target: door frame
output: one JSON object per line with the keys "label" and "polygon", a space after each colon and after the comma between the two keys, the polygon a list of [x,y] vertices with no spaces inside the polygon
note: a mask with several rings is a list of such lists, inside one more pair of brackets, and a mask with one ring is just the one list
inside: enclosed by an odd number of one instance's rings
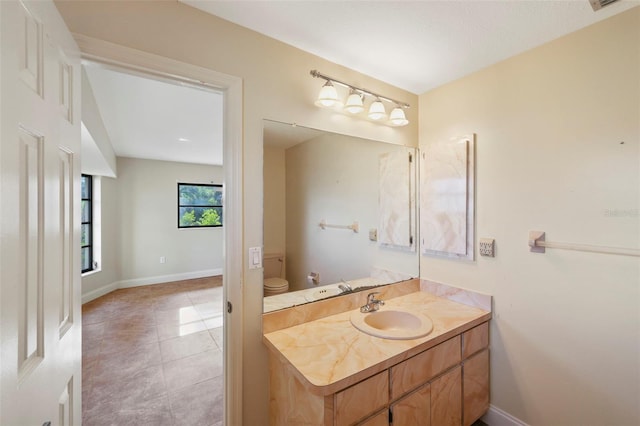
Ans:
{"label": "door frame", "polygon": [[225,222],[223,233],[224,237],[224,257],[223,290],[224,300],[232,304],[234,312],[225,314],[223,346],[224,360],[224,421],[226,425],[242,425],[243,303],[243,199],[243,182],[242,79],[206,68],[190,64],[79,34],[73,34],[81,52],[82,59],[170,79],[188,83],[207,86],[224,93],[223,125],[224,129],[223,160],[225,193],[224,198],[225,217],[235,219]]}

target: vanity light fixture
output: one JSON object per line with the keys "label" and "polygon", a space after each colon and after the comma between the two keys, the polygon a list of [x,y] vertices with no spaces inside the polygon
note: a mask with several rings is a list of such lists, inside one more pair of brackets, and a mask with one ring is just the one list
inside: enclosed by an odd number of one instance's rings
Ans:
{"label": "vanity light fixture", "polygon": [[361,113],[364,109],[363,99],[363,95],[357,92],[355,89],[351,88],[350,93],[344,108],[346,111],[352,114],[356,114]]}
{"label": "vanity light fixture", "polygon": [[338,101],[338,96],[337,91],[331,80],[327,80],[323,87],[321,89],[315,104],[322,107],[333,107]]}
{"label": "vanity light fixture", "polygon": [[395,100],[389,97],[383,96],[362,88],[357,87],[320,73],[316,70],[312,70],[310,73],[313,77],[323,79],[326,81],[321,89],[315,104],[318,106],[326,108],[342,108],[338,93],[334,84],[349,88],[349,94],[343,109],[350,114],[355,115],[362,113],[365,109],[364,100],[366,96],[373,98],[373,102],[369,106],[366,116],[371,120],[378,122],[385,122],[387,115],[383,101],[395,104],[386,124],[393,126],[404,126],[409,123],[405,114],[404,109],[409,108],[409,104]]}
{"label": "vanity light fixture", "polygon": [[402,108],[397,106],[391,111],[389,119],[390,123],[395,126],[403,126],[407,124],[408,124],[408,120],[407,120],[403,109]]}
{"label": "vanity light fixture", "polygon": [[380,99],[376,97],[376,100],[370,105],[368,113],[369,118],[376,121],[381,120],[386,117],[386,111],[384,105]]}

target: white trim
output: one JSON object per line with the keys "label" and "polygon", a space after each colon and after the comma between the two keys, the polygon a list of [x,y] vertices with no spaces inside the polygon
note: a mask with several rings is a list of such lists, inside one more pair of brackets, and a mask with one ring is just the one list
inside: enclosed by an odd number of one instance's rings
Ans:
{"label": "white trim", "polygon": [[490,407],[486,414],[480,419],[489,426],[528,426],[526,423],[520,420],[506,412],[497,407],[491,404]]}
{"label": "white trim", "polygon": [[192,272],[174,274],[134,279],[114,282],[103,286],[88,293],[82,295],[82,302],[83,304],[109,293],[118,289],[160,284],[170,282],[215,276],[223,275],[222,267],[216,269],[204,270]]}
{"label": "white trim", "polygon": [[216,88],[224,93],[224,142],[225,218],[238,218],[233,221],[226,221],[224,229],[224,258],[223,291],[225,300],[233,304],[233,314],[225,314],[224,325],[224,421],[226,425],[242,425],[243,343],[243,248],[243,149],[242,106],[243,92],[242,79],[205,68],[78,34],[73,35],[82,53],[82,58],[149,74]]}
{"label": "white trim", "polygon": [[82,294],[81,299],[81,303],[84,304],[100,297],[113,291],[118,289],[118,282],[113,282],[115,283],[108,284],[98,288],[85,294]]}
{"label": "white trim", "polygon": [[82,273],[81,274],[81,278],[83,279],[92,275],[102,272],[102,270],[100,266],[98,268]]}
{"label": "white trim", "polygon": [[227,220],[224,227],[225,271],[223,278],[223,293],[225,300],[233,304],[233,312],[225,315],[225,322],[223,343],[224,353],[225,408],[224,421],[226,425],[243,425],[243,371],[244,315],[243,308],[244,272],[243,261],[245,252],[244,248],[243,179],[243,88],[241,79],[237,78],[228,84],[225,99],[224,151],[223,156],[225,183],[225,205],[224,217],[228,218],[233,217],[238,219],[232,222]]}
{"label": "white trim", "polygon": [[223,274],[222,268],[218,268],[216,269],[206,270],[158,276],[125,280],[117,282],[118,288],[127,288],[157,284],[165,283],[169,282],[201,278],[212,276],[218,276]]}

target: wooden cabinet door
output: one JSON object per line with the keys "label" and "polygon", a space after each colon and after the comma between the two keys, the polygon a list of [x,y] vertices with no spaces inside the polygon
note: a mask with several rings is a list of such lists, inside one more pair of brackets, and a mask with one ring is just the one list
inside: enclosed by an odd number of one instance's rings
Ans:
{"label": "wooden cabinet door", "polygon": [[374,416],[358,424],[358,426],[389,426],[389,415],[388,410],[383,410]]}
{"label": "wooden cabinet door", "polygon": [[458,366],[432,381],[431,384],[431,424],[439,426],[460,426],[462,422],[462,376],[461,367]]}
{"label": "wooden cabinet door", "polygon": [[385,370],[351,387],[339,392],[335,396],[335,425],[340,426],[351,425],[378,411],[387,406],[389,399],[389,386],[388,371]]}
{"label": "wooden cabinet door", "polygon": [[404,397],[393,404],[391,408],[393,419],[393,426],[431,426],[431,391],[430,384],[425,384],[414,392]]}
{"label": "wooden cabinet door", "polygon": [[489,350],[486,349],[463,362],[463,368],[464,410],[463,416],[464,420],[462,425],[467,426],[472,424],[488,410],[489,406]]}
{"label": "wooden cabinet door", "polygon": [[411,358],[396,365],[390,369],[390,378],[391,398],[396,399],[415,389],[455,365],[460,363],[461,359],[461,340],[460,336],[456,336]]}

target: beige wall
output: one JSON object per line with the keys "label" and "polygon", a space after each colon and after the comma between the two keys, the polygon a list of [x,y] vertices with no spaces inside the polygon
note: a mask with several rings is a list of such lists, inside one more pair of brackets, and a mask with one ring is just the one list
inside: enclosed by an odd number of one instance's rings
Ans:
{"label": "beige wall", "polygon": [[[82,276],[82,294],[85,301],[119,287],[162,282],[198,275],[221,274],[223,266],[223,249],[222,228],[177,229],[177,183],[222,183],[223,169],[218,166],[202,165],[117,157],[118,179],[99,177],[100,197],[94,208],[100,209],[101,261],[99,271]],[[166,258],[166,264],[160,264],[160,255]]]}
{"label": "beige wall", "polygon": [[[246,253],[249,247],[263,246],[262,122],[264,118],[373,139],[413,146],[417,146],[417,96],[401,90],[266,37],[173,1],[110,2],[94,1],[60,1],[56,4],[71,31],[237,76],[243,79],[244,184],[243,245]],[[244,300],[243,310],[244,350],[248,355],[243,360],[243,391],[244,423],[254,425],[264,424],[268,411],[268,373],[267,352],[262,342],[261,323],[262,301],[262,270],[249,270],[245,259],[243,282]],[[316,107],[312,104],[323,82],[308,76],[312,68],[332,76],[409,103],[414,107],[406,112],[411,124],[403,128],[391,128],[333,113]]]}
{"label": "beige wall", "polygon": [[497,256],[470,263],[422,257],[421,270],[422,277],[494,295],[495,309],[491,330],[491,403],[531,425],[636,424],[640,421],[640,265],[637,258],[548,249],[546,254],[529,253],[526,240],[530,230],[547,231],[547,240],[635,248],[640,247],[640,149],[640,7],[621,14],[420,96],[420,146],[471,132],[477,133],[477,236],[496,238]]}
{"label": "beige wall", "polygon": [[[418,253],[383,247],[369,239],[369,230],[379,228],[379,155],[407,148],[329,133],[287,149],[286,154],[287,277],[291,290],[301,290],[314,286],[307,283],[306,277],[311,272],[319,272],[321,284],[341,283],[341,279],[350,280],[372,276],[374,268],[405,274],[414,277],[418,276]],[[324,219],[328,224],[349,225],[356,221],[360,228],[359,232],[331,229],[321,230],[317,224]]]}
{"label": "beige wall", "polygon": [[[320,284],[340,283],[341,279],[351,280],[370,276],[373,261],[372,257],[376,244],[368,239],[367,229],[377,226],[377,192],[378,152],[363,149],[370,142],[360,139],[327,134],[297,145],[286,150],[287,225],[290,230],[287,235],[287,277],[291,290],[302,290],[314,286],[307,283],[307,275],[311,272],[320,272]],[[323,219],[331,224],[348,225],[358,220],[363,232],[356,233],[345,230],[326,229],[322,231],[317,224]]]}
{"label": "beige wall", "polygon": [[[122,282],[159,277],[196,272],[216,271],[221,273],[223,265],[223,231],[222,227],[191,229],[178,229],[177,224],[177,182],[218,184],[222,183],[223,167],[118,157],[119,250]],[[159,262],[161,256],[166,258],[165,264]]]}
{"label": "beige wall", "polygon": [[279,253],[284,254],[286,251],[286,215],[285,204],[286,200],[285,181],[285,149],[278,147],[270,147],[264,146],[264,182],[264,252],[267,253]]}

